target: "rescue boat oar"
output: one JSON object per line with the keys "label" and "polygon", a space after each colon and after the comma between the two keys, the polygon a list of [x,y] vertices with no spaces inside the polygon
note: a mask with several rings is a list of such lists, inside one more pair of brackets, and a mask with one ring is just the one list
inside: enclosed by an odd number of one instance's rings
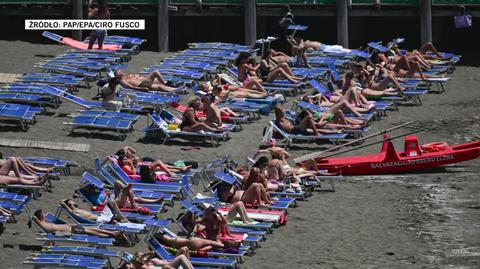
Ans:
{"label": "rescue boat oar", "polygon": [[417,121],[411,121],[406,123],[386,129],[370,135],[351,141],[347,143],[336,146],[320,152],[317,152],[298,157],[294,159],[294,163],[299,163],[308,160],[314,159],[319,157],[323,154],[333,151],[346,146],[354,144],[358,142],[389,132],[414,123]]}

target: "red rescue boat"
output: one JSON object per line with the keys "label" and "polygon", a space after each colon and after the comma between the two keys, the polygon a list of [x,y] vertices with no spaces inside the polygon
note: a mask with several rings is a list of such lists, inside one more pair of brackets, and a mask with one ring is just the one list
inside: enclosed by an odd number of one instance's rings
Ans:
{"label": "red rescue boat", "polygon": [[429,169],[440,166],[471,160],[480,156],[480,141],[454,145],[449,145],[444,142],[439,142],[431,143],[421,146],[419,145],[417,137],[413,135],[409,135],[405,137],[405,151],[401,153],[396,152],[389,136],[385,134],[383,145],[380,153],[360,156],[337,157],[321,158],[314,158],[318,169],[325,170],[332,173],[340,173],[343,175],[373,175],[399,173]]}

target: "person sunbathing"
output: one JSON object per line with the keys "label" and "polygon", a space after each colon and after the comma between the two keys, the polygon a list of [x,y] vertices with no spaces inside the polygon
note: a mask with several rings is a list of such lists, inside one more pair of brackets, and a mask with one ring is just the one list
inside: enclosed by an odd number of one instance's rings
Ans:
{"label": "person sunbathing", "polygon": [[202,250],[200,251],[222,248],[226,247],[223,243],[212,240],[205,239],[196,237],[185,238],[177,236],[173,237],[169,235],[162,231],[161,231],[153,235],[156,240],[167,247],[171,247],[176,249],[180,249],[186,247],[190,250]]}
{"label": "person sunbathing", "polygon": [[116,77],[120,79],[120,84],[122,87],[142,91],[160,91],[169,92],[177,90],[177,88],[171,87],[166,85],[166,82],[160,73],[156,70],[147,75],[135,74],[126,74],[118,70],[115,75]]}
{"label": "person sunbathing", "polygon": [[220,183],[217,187],[218,192],[218,196],[221,201],[229,203],[233,203],[241,201],[245,204],[265,206],[272,203],[271,199],[263,185],[255,182],[249,188],[245,190],[240,190],[236,189],[233,185]]}
{"label": "person sunbathing", "polygon": [[103,238],[115,238],[119,242],[124,242],[128,241],[124,233],[120,231],[110,231],[98,228],[90,227],[85,227],[78,224],[77,225],[67,224],[58,224],[47,221],[44,213],[42,209],[37,209],[34,213],[33,221],[44,231],[48,233],[60,233],[81,234],[95,236]]}
{"label": "person sunbathing", "polygon": [[102,106],[108,109],[113,111],[120,112],[123,105],[122,101],[117,100],[117,97],[120,91],[120,79],[117,77],[115,77],[110,79],[108,83],[103,86],[100,91],[101,92],[102,100]]}
{"label": "person sunbathing", "polygon": [[105,214],[94,214],[90,211],[85,210],[80,208],[72,199],[67,199],[60,202],[63,206],[67,208],[74,214],[81,217],[92,221],[104,223],[116,223],[116,221],[122,222],[124,223],[128,222],[128,219],[124,217],[119,208],[117,204],[111,201],[108,201],[105,208],[104,207]]}
{"label": "person sunbathing", "polygon": [[199,132],[199,131],[220,133],[224,131],[222,127],[212,127],[200,120],[197,116],[197,111],[201,110],[202,104],[201,100],[199,98],[195,97],[188,102],[188,106],[187,110],[183,114],[183,118],[179,128],[183,131],[192,132]]}
{"label": "person sunbathing", "polygon": [[148,157],[140,158],[137,154],[136,150],[129,146],[126,146],[116,152],[115,155],[120,156],[125,156],[129,160],[130,160],[134,168],[135,174],[140,162],[144,165],[148,165],[152,170],[157,171],[162,171],[166,173],[170,177],[176,174],[188,171],[192,168],[191,166],[179,167],[173,165],[165,164],[162,160],[158,159],[153,159]]}
{"label": "person sunbathing", "polygon": [[379,53],[377,54],[373,54],[371,58],[372,62],[378,67],[384,67],[393,72],[394,75],[398,78],[420,78],[422,79],[438,77],[439,76],[435,76],[424,74],[420,65],[417,61],[410,60],[405,56],[401,56],[398,61],[395,62],[395,58],[385,56],[384,54]]}
{"label": "person sunbathing", "polygon": [[[259,154],[268,154],[271,156],[271,160],[269,161],[269,165],[275,168],[279,169],[281,165],[284,174],[293,176],[295,180],[293,182],[299,183],[301,179],[307,177],[313,177],[317,175],[326,175],[330,176],[335,174],[316,171],[305,170],[305,168],[296,166],[294,167],[290,166],[287,160],[290,158],[290,155],[284,148],[276,146],[276,140],[271,138],[268,142],[266,149],[258,150],[253,157],[255,160]],[[278,177],[280,180],[282,173],[278,171]]]}
{"label": "person sunbathing", "polygon": [[[241,201],[236,201],[238,202],[232,203],[226,216],[226,219],[228,223],[239,220],[244,223],[248,224],[251,223],[255,223],[255,221],[250,218],[247,213],[244,203]],[[187,212],[185,215],[181,213],[181,218],[177,219],[181,222],[182,226],[189,235],[196,232],[197,225],[200,221],[195,214],[191,212]]]}
{"label": "person sunbathing", "polygon": [[194,268],[189,259],[188,253],[188,249],[185,251],[183,248],[176,257],[172,260],[168,262],[155,257],[157,256],[153,251],[145,253],[139,251],[135,255],[131,261],[118,268],[123,269],[175,269],[179,268],[188,269],[192,269]]}
{"label": "person sunbathing", "polygon": [[[304,40],[301,38],[296,39],[298,40],[294,40],[298,45],[300,45],[307,51],[322,51],[329,52],[334,53],[332,52],[339,53],[346,53],[352,51],[349,49],[341,47],[343,46],[337,45],[327,45],[318,41]],[[290,41],[294,39],[290,38]]]}
{"label": "person sunbathing", "polygon": [[0,216],[5,216],[9,218],[13,216],[14,214],[13,212],[4,208],[0,206]]}
{"label": "person sunbathing", "polygon": [[[285,115],[285,113],[281,107],[275,106],[274,110],[275,114],[275,124],[281,129],[286,132],[291,134],[312,135],[319,135],[322,133],[338,133],[342,130],[331,130],[318,128],[311,114],[305,114],[299,117],[298,124],[294,125]],[[332,116],[329,116],[328,119],[332,119]]]}
{"label": "person sunbathing", "polygon": [[248,175],[245,179],[242,184],[242,189],[245,190],[249,189],[253,185],[251,184],[257,183],[262,185],[264,189],[272,191],[273,190],[277,190],[279,186],[279,181],[281,176],[282,178],[287,174],[280,168],[281,172],[276,172],[276,176],[272,176],[272,170],[278,167],[272,167],[270,163],[268,158],[262,155],[255,163],[250,170]]}
{"label": "person sunbathing", "polygon": [[305,45],[301,42],[301,38],[297,36],[298,37],[292,38],[290,35],[287,39],[287,40],[291,46],[292,55],[293,55],[289,60],[289,65],[293,67],[301,67],[303,66],[307,68],[311,68],[312,66],[308,63],[307,52],[308,48],[304,46]]}
{"label": "person sunbathing", "polygon": [[222,122],[221,113],[220,109],[216,106],[215,101],[215,96],[212,94],[208,94],[204,96],[201,98],[203,105],[203,112],[205,113],[206,117],[204,121],[204,123],[214,128],[222,126]]}
{"label": "person sunbathing", "polygon": [[262,84],[264,82],[256,74],[257,70],[260,68],[260,64],[254,64],[250,58],[250,53],[245,52],[241,52],[237,58],[235,59],[234,64],[237,68],[238,72],[237,76],[239,81],[242,82],[244,87],[250,89],[256,88],[258,90],[262,92],[266,92],[265,91]]}
{"label": "person sunbathing", "polygon": [[10,157],[7,159],[0,159],[0,175],[13,177],[20,178],[28,180],[39,180],[39,176],[35,173],[49,173],[53,170],[49,168],[44,168],[38,167],[25,163],[21,158],[17,157]]}
{"label": "person sunbathing", "polygon": [[200,235],[206,239],[218,242],[223,244],[227,248],[238,248],[241,244],[241,240],[237,237],[231,234],[227,224],[228,223],[227,219],[212,206],[211,206],[204,211],[204,215],[200,221],[196,224],[195,233],[198,235]]}
{"label": "person sunbathing", "polygon": [[132,184],[125,185],[121,182],[117,180],[114,184],[114,191],[113,195],[109,190],[100,190],[96,188],[92,185],[88,185],[82,188],[82,192],[87,199],[94,205],[103,207],[107,205],[110,200],[116,202],[117,206],[121,209],[129,207],[128,203],[130,204],[130,208],[138,208],[137,203],[148,204],[152,203],[154,204],[158,204],[163,202],[163,197],[158,199],[154,198],[146,198],[142,197],[134,196],[132,188]]}
{"label": "person sunbathing", "polygon": [[242,88],[235,86],[226,85],[221,87],[219,86],[215,86],[211,91],[212,94],[217,97],[221,100],[224,100],[230,98],[241,98],[262,99],[272,95],[271,94],[258,92],[249,91],[245,91],[245,88]]}
{"label": "person sunbathing", "polygon": [[303,78],[294,76],[294,75],[287,63],[280,63],[276,64],[270,61],[271,54],[271,50],[267,50],[262,57],[262,60],[258,69],[258,74],[260,78],[264,81],[268,82],[272,82],[278,79],[285,79],[292,83],[296,84],[301,82]]}

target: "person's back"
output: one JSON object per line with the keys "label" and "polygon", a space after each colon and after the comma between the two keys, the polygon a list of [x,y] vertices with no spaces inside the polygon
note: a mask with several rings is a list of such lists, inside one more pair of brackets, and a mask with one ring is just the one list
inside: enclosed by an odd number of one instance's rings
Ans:
{"label": "person's back", "polygon": [[217,126],[221,126],[222,124],[221,117],[221,113],[219,108],[213,103],[212,103],[206,107],[206,112],[207,116],[206,121],[207,122],[215,123]]}

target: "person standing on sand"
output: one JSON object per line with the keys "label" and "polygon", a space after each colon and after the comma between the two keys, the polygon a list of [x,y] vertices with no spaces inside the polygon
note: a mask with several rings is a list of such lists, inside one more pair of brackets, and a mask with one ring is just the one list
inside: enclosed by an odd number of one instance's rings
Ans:
{"label": "person standing on sand", "polygon": [[[88,18],[89,19],[97,20],[104,19],[110,19],[110,13],[108,9],[107,1],[105,0],[98,0],[97,5],[98,6],[89,7]],[[92,31],[90,34],[88,49],[89,50],[93,49],[94,42],[98,40],[98,49],[103,49],[103,44],[105,37],[107,34],[107,30],[103,29],[97,29]]]}

